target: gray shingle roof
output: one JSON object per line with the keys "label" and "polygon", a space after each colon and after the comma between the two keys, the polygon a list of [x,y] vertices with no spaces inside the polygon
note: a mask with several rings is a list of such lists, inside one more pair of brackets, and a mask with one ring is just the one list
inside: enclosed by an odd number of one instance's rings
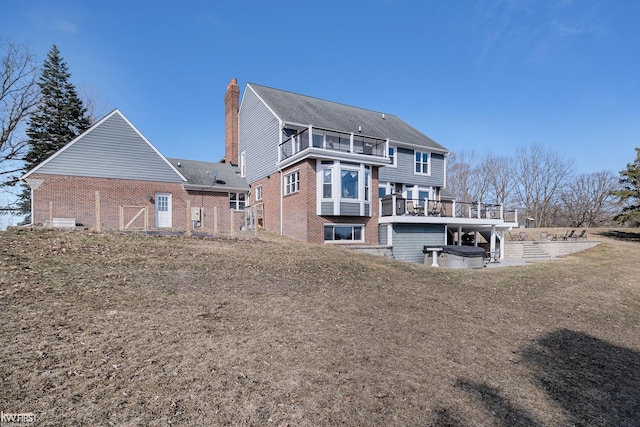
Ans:
{"label": "gray shingle roof", "polygon": [[186,178],[188,182],[184,184],[185,189],[189,189],[215,191],[228,191],[235,192],[248,191],[249,187],[245,179],[241,178],[239,174],[239,168],[228,163],[220,163],[168,158],[168,161]]}
{"label": "gray shingle roof", "polygon": [[384,139],[388,138],[393,142],[402,142],[444,151],[448,150],[395,115],[383,113],[311,97],[268,87],[248,82],[247,87],[253,89],[281,120],[288,123],[294,123],[319,127],[339,131],[359,133],[365,135]]}

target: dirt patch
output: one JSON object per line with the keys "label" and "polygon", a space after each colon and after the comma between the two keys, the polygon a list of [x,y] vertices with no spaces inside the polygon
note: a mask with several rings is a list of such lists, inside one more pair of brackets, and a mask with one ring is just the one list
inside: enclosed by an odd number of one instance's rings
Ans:
{"label": "dirt patch", "polygon": [[601,246],[564,260],[510,268],[447,271],[356,253],[334,246],[309,245],[263,234],[259,240],[215,239],[38,231],[0,233],[0,358],[0,408],[5,413],[35,413],[38,425],[387,425],[479,426],[508,425],[636,425],[640,411],[640,293],[638,260],[640,249],[636,233],[625,239],[604,229]]}

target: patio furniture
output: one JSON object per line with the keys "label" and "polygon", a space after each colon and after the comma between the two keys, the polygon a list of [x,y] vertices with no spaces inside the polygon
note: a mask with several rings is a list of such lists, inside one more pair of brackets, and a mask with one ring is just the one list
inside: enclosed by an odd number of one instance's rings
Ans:
{"label": "patio furniture", "polygon": [[519,240],[523,241],[527,239],[527,233],[523,231],[520,231],[519,234]]}
{"label": "patio furniture", "polygon": [[571,231],[566,233],[565,235],[561,237],[561,239],[566,241],[574,237],[575,233],[575,230],[571,230]]}
{"label": "patio furniture", "polygon": [[576,240],[584,239],[585,240],[587,239],[586,235],[586,231],[587,230],[583,229],[580,234],[573,237]]}
{"label": "patio furniture", "polygon": [[548,232],[546,231],[541,231],[540,234],[540,240],[547,240],[549,239]]}

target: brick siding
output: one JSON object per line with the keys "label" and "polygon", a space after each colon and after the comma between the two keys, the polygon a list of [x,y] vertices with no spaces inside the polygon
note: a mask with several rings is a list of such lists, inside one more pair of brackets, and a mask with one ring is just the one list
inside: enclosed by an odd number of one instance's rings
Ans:
{"label": "brick siding", "polygon": [[[125,209],[124,224],[128,223],[141,208],[147,207],[149,229],[155,229],[155,211],[154,198],[156,193],[168,193],[172,195],[172,230],[186,230],[186,225],[191,216],[187,216],[187,200],[191,200],[191,207],[204,207],[204,220],[202,226],[193,230],[212,232],[214,228],[214,208],[217,208],[218,232],[229,232],[231,223],[228,192],[201,192],[184,190],[181,184],[145,181],[39,174],[34,174],[30,178],[43,180],[42,184],[33,192],[33,204],[34,208],[32,220],[34,224],[43,225],[48,223],[50,216],[57,218],[76,218],[76,223],[92,229],[96,229],[96,191],[99,192],[101,229],[106,230],[118,230],[120,226],[120,206],[133,206]],[[243,224],[244,212],[234,212],[234,229],[239,229]],[[142,213],[131,225],[130,229],[142,229],[144,222]],[[148,195],[153,198],[150,202]]]}

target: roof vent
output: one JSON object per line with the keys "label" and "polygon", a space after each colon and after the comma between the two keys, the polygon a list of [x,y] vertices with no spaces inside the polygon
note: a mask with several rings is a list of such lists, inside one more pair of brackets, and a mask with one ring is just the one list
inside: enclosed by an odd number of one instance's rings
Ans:
{"label": "roof vent", "polygon": [[382,119],[385,119],[385,115],[386,114],[382,113]]}
{"label": "roof vent", "polygon": [[181,167],[181,162],[177,162],[177,166],[180,167]]}
{"label": "roof vent", "polygon": [[361,126],[358,126],[358,132],[362,132]]}

